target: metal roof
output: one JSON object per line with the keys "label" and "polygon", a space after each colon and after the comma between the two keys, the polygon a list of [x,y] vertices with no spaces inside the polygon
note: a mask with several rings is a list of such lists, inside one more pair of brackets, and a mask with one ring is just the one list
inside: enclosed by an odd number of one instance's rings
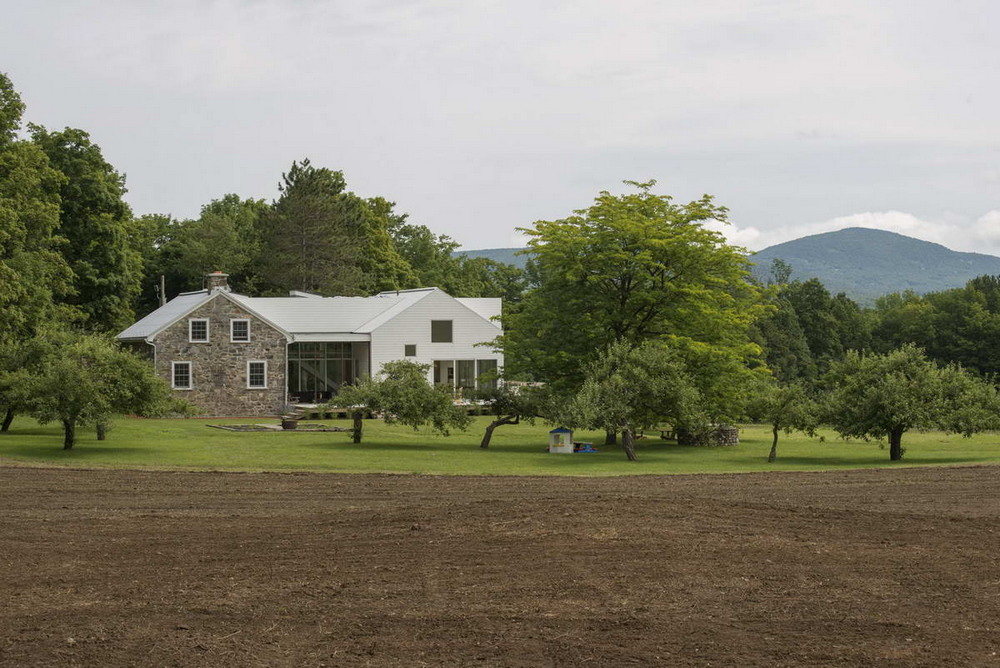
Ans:
{"label": "metal roof", "polygon": [[300,292],[290,297],[249,297],[230,292],[214,292],[210,294],[207,290],[179,295],[119,334],[118,339],[148,339],[194,310],[219,293],[268,322],[296,340],[368,340],[370,333],[406,309],[434,292],[441,292],[436,288],[387,292],[371,297],[323,297]]}
{"label": "metal roof", "polygon": [[472,310],[482,317],[488,320],[501,315],[502,303],[502,298],[456,298],[456,300]]}
{"label": "metal roof", "polygon": [[210,296],[207,290],[189,293],[182,293],[159,308],[132,325],[118,335],[117,339],[144,339],[176,321],[208,300]]}
{"label": "metal roof", "polygon": [[423,298],[427,293],[382,294],[372,297],[314,297],[310,298],[294,297],[266,297],[254,298],[233,294],[228,294],[235,301],[292,335],[323,333],[369,333],[397,313]]}

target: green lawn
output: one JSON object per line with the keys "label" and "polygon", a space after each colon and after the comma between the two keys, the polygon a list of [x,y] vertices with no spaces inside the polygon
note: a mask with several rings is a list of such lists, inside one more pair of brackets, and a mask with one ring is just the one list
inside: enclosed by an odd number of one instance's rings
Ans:
{"label": "green lawn", "polygon": [[[708,473],[788,470],[813,470],[926,465],[1000,463],[1000,434],[985,434],[969,439],[937,432],[905,434],[903,444],[907,451],[903,462],[893,464],[878,443],[845,442],[826,432],[824,440],[782,435],[776,464],[766,463],[770,443],[770,431],[757,425],[744,427],[739,446],[719,448],[686,447],[659,440],[658,435],[638,441],[639,462],[628,463],[619,447],[603,448],[603,433],[577,432],[575,440],[592,441],[601,453],[564,455],[546,453],[548,427],[541,424],[498,427],[488,451],[477,447],[487,418],[477,418],[472,430],[445,437],[371,420],[365,422],[365,442],[352,445],[349,433],[238,433],[209,428],[207,424],[246,423],[254,420],[161,419],[157,420],[126,419],[117,421],[106,442],[97,442],[92,429],[78,430],[78,443],[72,451],[62,451],[62,431],[57,425],[39,426],[27,418],[17,417],[8,434],[0,434],[0,458],[9,462],[76,467],[277,471],[378,472],[478,475],[568,475],[591,476],[633,474]],[[347,420],[324,422],[348,427]]]}

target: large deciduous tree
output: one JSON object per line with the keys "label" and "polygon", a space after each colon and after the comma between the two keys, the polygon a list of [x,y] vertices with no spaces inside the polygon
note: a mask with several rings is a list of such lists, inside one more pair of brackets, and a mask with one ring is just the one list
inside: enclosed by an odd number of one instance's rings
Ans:
{"label": "large deciduous tree", "polygon": [[58,236],[60,204],[59,190],[65,179],[51,164],[44,152],[32,142],[16,139],[24,107],[9,78],[0,72],[0,316],[0,413],[4,430],[8,427],[18,407],[13,393],[16,374],[32,356],[27,347],[47,323],[56,319],[67,321],[74,320],[75,310],[60,304],[71,291],[71,272],[61,253],[66,241]]}
{"label": "large deciduous tree", "polygon": [[903,434],[912,429],[939,429],[969,436],[976,432],[997,427],[1000,404],[996,389],[991,383],[975,377],[956,364],[940,367],[927,357],[923,351],[910,343],[886,354],[868,354],[849,352],[844,360],[833,365],[827,377],[831,390],[827,402],[826,419],[842,437],[888,439],[891,461],[901,460],[903,453],[901,441]]}
{"label": "large deciduous tree", "polygon": [[33,335],[39,324],[51,318],[57,301],[65,298],[71,289],[69,268],[60,254],[66,241],[58,236],[60,206],[59,189],[66,180],[57,170],[53,169],[47,156],[35,144],[15,138],[24,107],[7,76],[0,72],[0,314],[0,339],[23,339]]}
{"label": "large deciduous tree", "polygon": [[255,294],[263,280],[259,274],[262,249],[260,222],[270,210],[270,205],[259,199],[242,199],[236,194],[228,194],[203,206],[199,218],[191,220],[175,220],[168,216],[154,214],[141,217],[137,222],[144,239],[144,280],[141,310],[146,312],[156,307],[159,296],[159,276],[163,276],[168,294],[203,289],[206,272],[221,271],[229,275],[230,284],[238,287],[239,292]]}
{"label": "large deciduous tree", "polygon": [[748,327],[761,313],[759,290],[749,282],[749,264],[744,250],[727,244],[723,236],[705,225],[708,221],[726,221],[727,209],[716,204],[710,196],[684,204],[676,204],[670,196],[654,194],[653,183],[626,182],[637,191],[619,196],[603,191],[591,206],[561,220],[535,222],[534,227],[521,230],[529,236],[528,251],[533,258],[538,286],[527,293],[524,302],[505,319],[504,346],[509,370],[516,374],[557,383],[572,388],[583,384],[582,367],[617,340],[637,345],[646,340],[684,339],[731,351],[734,356],[743,360],[759,353],[758,347],[748,341]]}
{"label": "large deciduous tree", "polygon": [[68,240],[61,250],[73,273],[73,294],[66,300],[87,316],[84,325],[91,331],[115,332],[134,321],[133,305],[139,293],[142,273],[142,255],[137,243],[139,237],[130,208],[124,201],[125,177],[104,159],[100,147],[92,142],[88,133],[78,129],[67,128],[58,132],[51,132],[40,126],[31,125],[33,140],[47,155],[53,167],[65,176],[58,189],[60,204],[59,234]]}
{"label": "large deciduous tree", "polygon": [[12,82],[5,73],[0,73],[0,146],[6,146],[15,141],[18,132],[21,126],[22,116],[25,109],[25,105],[14,87]]}

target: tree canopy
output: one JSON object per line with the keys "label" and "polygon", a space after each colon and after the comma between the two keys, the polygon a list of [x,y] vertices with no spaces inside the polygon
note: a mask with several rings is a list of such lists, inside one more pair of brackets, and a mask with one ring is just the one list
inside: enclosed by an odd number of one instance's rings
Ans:
{"label": "tree canopy", "polygon": [[105,423],[115,415],[126,414],[159,415],[182,406],[172,398],[165,380],[155,375],[148,363],[100,335],[78,335],[67,332],[52,332],[39,341],[45,349],[34,369],[26,368],[21,371],[21,377],[11,385],[17,404],[24,406],[42,424],[59,421],[64,428],[64,450],[74,447],[77,426]]}
{"label": "tree canopy", "polygon": [[426,379],[431,366],[406,360],[396,360],[384,364],[378,376],[363,379],[357,384],[342,387],[329,403],[333,406],[351,409],[355,415],[354,442],[361,442],[362,422],[360,417],[363,411],[381,415],[387,423],[397,422],[411,427],[415,430],[427,424],[439,433],[448,434],[450,429],[466,429],[470,421],[465,409],[454,404],[450,389],[443,386],[432,386]]}
{"label": "tree canopy", "polygon": [[[41,324],[53,318],[59,301],[66,299],[72,290],[70,268],[61,255],[67,241],[57,235],[60,224],[60,202],[59,189],[66,179],[51,164],[44,152],[34,143],[16,138],[24,107],[6,75],[0,73],[0,314],[0,341],[32,337]],[[65,311],[59,316],[68,320],[72,313]]]}
{"label": "tree canopy", "polygon": [[31,130],[33,141],[45,152],[52,166],[64,175],[58,189],[60,206],[58,231],[67,241],[60,249],[73,274],[73,293],[65,300],[85,315],[84,326],[94,332],[117,332],[135,320],[133,306],[140,291],[142,256],[137,244],[139,238],[130,207],[125,202],[125,177],[104,159],[100,148],[84,130],[69,128],[56,132],[33,124]]}
{"label": "tree canopy", "polygon": [[390,203],[381,199],[367,201],[346,190],[346,182],[342,172],[313,166],[307,159],[293,164],[279,185],[282,194],[262,220],[262,242],[264,251],[260,257],[262,275],[266,277],[265,288],[277,293],[293,289],[324,294],[353,295],[411,287],[412,276],[407,265],[393,245],[389,230],[392,220]]}
{"label": "tree canopy", "polygon": [[710,195],[686,204],[676,205],[670,196],[653,193],[654,180],[646,183],[625,182],[637,191],[622,195],[600,192],[593,205],[561,220],[536,222],[533,227],[520,230],[529,236],[528,250],[535,265],[537,287],[529,291],[520,307],[505,319],[504,349],[514,373],[571,386],[581,385],[583,366],[619,339],[636,345],[650,339],[686,339],[725,348],[742,359],[757,354],[757,347],[748,341],[748,327],[760,314],[758,289],[749,280],[749,265],[744,250],[726,243],[723,235],[703,225],[709,221],[726,221],[727,209],[715,204]]}
{"label": "tree canopy", "polygon": [[827,378],[831,390],[827,398],[826,420],[843,437],[889,439],[891,461],[899,460],[904,455],[901,440],[904,433],[913,429],[937,429],[969,435],[985,429],[996,428],[999,408],[997,389],[990,383],[976,378],[955,364],[940,367],[927,357],[924,351],[911,344],[885,354],[849,352],[844,360],[833,365]]}
{"label": "tree canopy", "polygon": [[569,426],[603,429],[610,432],[621,432],[624,451],[631,462],[637,459],[633,439],[637,431],[667,421],[675,424],[691,422],[700,409],[699,404],[700,397],[682,357],[675,351],[657,341],[647,341],[637,346],[622,340],[613,343],[585,368],[585,379],[580,390],[560,414],[551,417]]}

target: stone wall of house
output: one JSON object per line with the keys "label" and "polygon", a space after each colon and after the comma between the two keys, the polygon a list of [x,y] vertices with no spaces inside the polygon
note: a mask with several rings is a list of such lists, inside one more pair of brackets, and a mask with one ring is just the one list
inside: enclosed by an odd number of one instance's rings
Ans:
{"label": "stone wall of house", "polygon": [[[219,292],[213,299],[158,334],[154,341],[156,350],[155,367],[158,374],[171,382],[172,361],[191,362],[192,390],[174,390],[175,395],[195,405],[202,416],[275,416],[284,412],[286,393],[286,363],[287,341],[284,335],[239,307]],[[251,389],[247,387],[247,361],[267,361],[267,389]],[[209,322],[209,339],[207,343],[189,341],[189,322],[190,318],[207,318]],[[250,320],[250,342],[230,342],[230,322],[233,318]]]}

